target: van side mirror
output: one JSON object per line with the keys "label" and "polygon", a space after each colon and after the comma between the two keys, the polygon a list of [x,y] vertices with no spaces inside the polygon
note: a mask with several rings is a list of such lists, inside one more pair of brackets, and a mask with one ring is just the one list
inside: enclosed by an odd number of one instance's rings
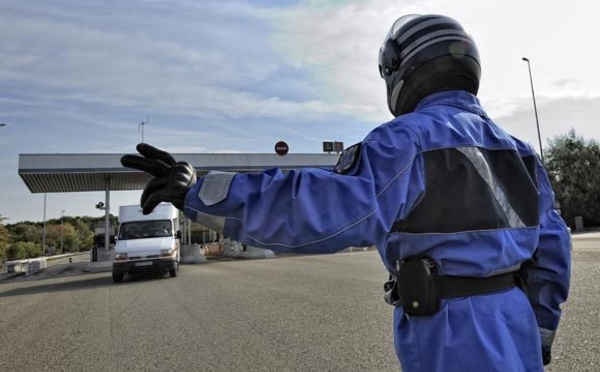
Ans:
{"label": "van side mirror", "polygon": [[182,235],[181,230],[177,230],[176,235],[175,234],[176,239],[181,239],[182,237]]}
{"label": "van side mirror", "polygon": [[116,240],[117,240],[115,235],[111,235],[109,239],[110,244],[116,244]]}

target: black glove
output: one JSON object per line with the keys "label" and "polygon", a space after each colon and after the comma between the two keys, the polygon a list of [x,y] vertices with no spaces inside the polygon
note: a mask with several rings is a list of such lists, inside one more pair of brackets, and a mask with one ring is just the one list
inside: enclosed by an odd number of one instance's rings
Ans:
{"label": "black glove", "polygon": [[154,208],[161,202],[169,202],[179,209],[183,210],[185,197],[188,190],[197,182],[196,173],[193,167],[187,162],[176,162],[174,158],[168,153],[145,143],[141,143],[136,146],[137,151],[144,156],[132,155],[124,155],[121,159],[122,166],[141,170],[148,173],[155,177],[146,186],[142,194],[140,204],[145,215],[151,213]]}
{"label": "black glove", "polygon": [[549,364],[551,364],[550,363],[552,359],[551,355],[551,351],[548,349],[544,349],[543,347],[542,352],[543,365],[545,366]]}

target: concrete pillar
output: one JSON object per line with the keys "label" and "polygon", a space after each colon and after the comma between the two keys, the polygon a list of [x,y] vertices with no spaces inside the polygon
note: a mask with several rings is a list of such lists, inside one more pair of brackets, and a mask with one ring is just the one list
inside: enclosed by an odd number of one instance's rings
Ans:
{"label": "concrete pillar", "polygon": [[205,257],[204,253],[201,248],[201,245],[197,244],[187,244],[181,245],[180,264],[198,264],[207,262],[207,258]]}
{"label": "concrete pillar", "polygon": [[229,257],[247,259],[262,259],[271,258],[275,256],[274,252],[270,250],[244,245],[236,241],[231,240],[227,246],[226,244],[227,249],[223,248],[223,254]]}
{"label": "concrete pillar", "polygon": [[85,270],[89,272],[99,272],[112,271],[112,266],[114,258],[114,250],[104,249],[97,249],[97,262],[89,262]]}
{"label": "concrete pillar", "polygon": [[110,247],[110,237],[111,229],[109,229],[110,225],[109,215],[110,213],[110,177],[106,177],[105,180],[105,249],[108,251]]}
{"label": "concrete pillar", "polygon": [[575,219],[575,228],[578,232],[579,231],[584,229],[584,225],[582,216],[576,216]]}

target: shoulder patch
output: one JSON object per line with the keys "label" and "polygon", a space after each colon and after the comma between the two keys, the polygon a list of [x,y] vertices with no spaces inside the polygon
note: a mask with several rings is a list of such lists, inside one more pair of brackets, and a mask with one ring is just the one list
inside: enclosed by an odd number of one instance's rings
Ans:
{"label": "shoulder patch", "polygon": [[358,143],[344,150],[341,154],[336,165],[335,166],[333,172],[340,174],[346,174],[352,170],[358,163],[360,156],[361,143]]}
{"label": "shoulder patch", "polygon": [[231,172],[211,171],[205,177],[198,193],[199,199],[207,206],[212,206],[224,200],[228,195],[231,184],[236,173]]}

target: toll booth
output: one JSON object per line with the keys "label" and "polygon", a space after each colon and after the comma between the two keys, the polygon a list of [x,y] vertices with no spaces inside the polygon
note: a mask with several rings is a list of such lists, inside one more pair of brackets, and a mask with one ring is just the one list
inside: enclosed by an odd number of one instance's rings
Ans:
{"label": "toll booth", "polygon": [[[105,232],[104,223],[99,223],[95,229],[95,234],[93,240],[93,244],[90,261],[93,262],[98,262],[98,249],[105,249],[105,236],[106,236]],[[109,246],[110,250],[114,249],[115,234],[115,230],[114,226],[109,226],[110,239]]]}

